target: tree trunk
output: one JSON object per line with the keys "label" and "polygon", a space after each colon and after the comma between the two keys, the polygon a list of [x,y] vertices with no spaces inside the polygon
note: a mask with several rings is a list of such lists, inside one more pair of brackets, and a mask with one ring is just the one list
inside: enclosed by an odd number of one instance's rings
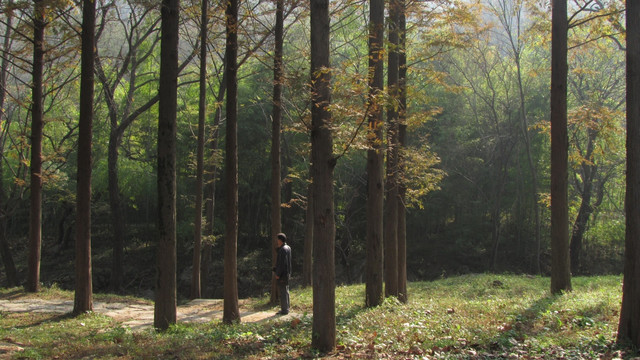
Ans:
{"label": "tree trunk", "polygon": [[313,205],[313,185],[311,182],[308,186],[307,195],[307,205],[305,213],[305,233],[304,244],[303,267],[303,276],[302,283],[303,287],[312,286],[313,274],[312,268],[313,260],[313,224],[314,220]]}
{"label": "tree trunk", "polygon": [[159,90],[159,108],[157,156],[158,160],[158,209],[159,213],[158,226],[157,273],[155,310],[154,315],[154,327],[160,330],[166,330],[171,324],[175,324],[177,315],[176,272],[176,166],[177,100],[178,56],[178,38],[179,0],[163,0],[161,8],[162,25],[161,44],[161,55]]}
{"label": "tree trunk", "polygon": [[[3,173],[3,165],[0,163],[0,254],[5,270],[7,283],[5,284],[9,287],[14,287],[18,285],[17,274],[10,247],[6,237],[6,228],[8,215],[7,212],[8,208],[7,203],[8,198],[4,190]],[[6,14],[6,24],[4,36],[4,40],[2,54],[2,59],[0,67],[0,125],[4,126],[3,121],[6,125],[5,113],[4,110],[5,106],[6,92],[6,80],[9,62],[8,60],[11,36],[13,13],[9,10]],[[4,154],[4,141],[0,141],[0,154]]]}
{"label": "tree trunk", "polygon": [[566,0],[552,0],[552,58],[551,97],[551,112],[550,116],[551,124],[551,245],[552,259],[551,282],[551,292],[555,294],[571,290],[571,278],[570,267],[568,219],[568,146],[567,123],[567,77],[568,73],[567,54],[567,37],[568,25]]}
{"label": "tree trunk", "polygon": [[383,299],[383,230],[384,188],[383,128],[381,95],[384,87],[384,0],[370,0],[369,46],[369,81],[370,91],[367,105],[369,109],[368,126],[367,177],[367,205],[366,209],[367,223],[367,249],[365,306],[372,307],[380,305]]}
{"label": "tree trunk", "polygon": [[329,108],[331,101],[330,42],[329,37],[330,31],[329,0],[316,0],[310,2],[311,46],[311,103],[312,125],[311,131],[312,163],[314,228],[313,267],[313,306],[312,347],[323,352],[329,352],[336,348],[335,292],[335,217],[333,193],[333,173],[336,161],[332,153],[333,145],[331,130],[331,114]]}
{"label": "tree trunk", "polygon": [[229,324],[240,321],[240,316],[238,302],[237,265],[238,208],[238,167],[237,144],[237,50],[238,0],[229,0],[226,9],[226,33],[227,37],[225,54],[226,64],[225,68],[227,88],[226,117],[227,121],[226,128],[225,160],[226,192],[226,210],[224,260],[224,301],[223,322]]}
{"label": "tree trunk", "polygon": [[398,241],[397,237],[398,225],[398,187],[397,183],[398,175],[397,169],[398,155],[398,141],[399,75],[399,22],[400,4],[399,0],[391,0],[389,4],[389,27],[388,84],[390,103],[387,112],[388,129],[387,136],[388,141],[386,179],[386,202],[384,212],[384,236],[385,296],[398,296]]}
{"label": "tree trunk", "polygon": [[398,213],[398,228],[397,232],[398,244],[398,299],[404,303],[408,303],[407,280],[406,245],[406,208],[405,204],[406,192],[406,187],[404,182],[405,174],[405,165],[403,152],[407,145],[406,137],[407,123],[407,73],[406,48],[406,4],[405,0],[400,0],[399,27],[399,39],[400,43],[399,64],[399,111],[398,138],[398,203],[397,207]]}
{"label": "tree trunk", "polygon": [[503,180],[506,178],[503,176],[502,170],[507,168],[499,167],[497,170],[496,178],[500,180],[495,180],[492,193],[494,201],[491,218],[492,236],[492,242],[491,271],[497,271],[497,264],[498,260],[502,221],[501,217],[502,213],[501,209],[502,199],[502,195],[505,185]]}
{"label": "tree trunk", "polygon": [[91,247],[91,191],[92,169],[92,137],[93,115],[94,85],[95,6],[95,0],[83,0],[82,44],[81,57],[80,113],[78,141],[77,186],[76,241],[76,262],[75,266],[76,278],[75,296],[73,314],[81,314],[93,310]]}
{"label": "tree trunk", "polygon": [[526,149],[528,165],[530,170],[532,187],[531,192],[531,197],[534,216],[534,234],[535,252],[534,269],[536,274],[541,274],[540,264],[541,242],[541,229],[540,210],[538,192],[538,177],[531,147],[531,141],[529,135],[529,126],[527,117],[525,97],[524,87],[522,79],[522,70],[520,58],[520,53],[518,52],[515,57],[517,70],[519,95],[520,99],[520,113],[522,124],[522,131]]}
{"label": "tree trunk", "polygon": [[636,1],[626,1],[626,6],[627,77],[627,139],[626,146],[627,156],[625,208],[626,215],[625,255],[622,302],[617,339],[617,343],[624,344],[629,343],[636,348],[640,347],[640,168],[637,164],[640,164],[640,4]]}
{"label": "tree trunk", "polygon": [[[281,168],[281,161],[280,140],[282,109],[283,62],[283,26],[284,0],[276,0],[276,7],[275,41],[274,64],[273,106],[272,115],[272,133],[271,156],[271,242],[272,266],[275,267],[277,256],[277,234],[281,232],[281,180],[280,176]],[[277,281],[275,277],[275,273],[272,272],[270,304],[277,304],[278,300]]]}
{"label": "tree trunk", "polygon": [[124,224],[124,210],[122,205],[120,192],[117,166],[118,160],[118,150],[121,140],[121,136],[117,128],[117,119],[114,112],[112,117],[108,149],[108,186],[110,213],[113,234],[112,243],[112,257],[110,286],[111,290],[116,292],[122,289],[124,274],[123,266],[124,262],[124,254],[123,250],[124,246],[125,229]]}
{"label": "tree trunk", "polygon": [[198,132],[196,162],[196,182],[195,201],[194,238],[193,257],[191,287],[191,299],[200,298],[202,294],[201,287],[201,262],[202,228],[203,177],[204,168],[205,125],[207,106],[206,100],[207,86],[207,60],[208,0],[202,0],[201,5],[200,63],[199,84],[199,99]]}
{"label": "tree trunk", "polygon": [[572,275],[579,274],[581,264],[580,260],[584,234],[586,231],[589,218],[593,211],[591,204],[591,190],[589,185],[589,189],[585,189],[581,197],[581,204],[575,221],[572,230],[570,246],[571,266]]}
{"label": "tree trunk", "polygon": [[[592,199],[594,181],[597,174],[597,167],[592,163],[583,163],[581,166],[581,186],[578,186],[580,191],[580,206],[572,228],[570,246],[570,262],[572,274],[578,274],[580,270],[581,261],[581,252],[583,244],[584,233],[586,232],[589,219],[593,211],[593,207],[591,203]],[[587,129],[588,137],[585,158],[591,160],[594,148],[594,142],[597,135],[596,131],[592,129]]]}
{"label": "tree trunk", "polygon": [[[204,297],[208,298],[213,296],[213,292],[210,287],[209,272],[213,247],[212,239],[214,238],[214,219],[217,166],[211,162],[209,164],[210,168],[207,172],[207,179],[205,209],[205,220],[206,233],[210,239],[203,247],[201,270],[201,276],[202,292]],[[211,147],[211,153],[214,155],[218,148],[218,142],[219,128],[221,117],[221,109],[219,105],[215,111]],[[219,90],[216,103],[220,104],[226,90],[226,86],[222,80]]]}
{"label": "tree trunk", "polygon": [[45,12],[43,0],[34,0],[34,15],[33,19],[34,33],[34,42],[32,79],[32,115],[31,138],[30,191],[30,207],[29,246],[27,277],[25,288],[26,292],[38,292],[40,288],[41,237],[42,233],[41,225],[42,217],[42,156],[43,118],[43,82],[44,48]]}

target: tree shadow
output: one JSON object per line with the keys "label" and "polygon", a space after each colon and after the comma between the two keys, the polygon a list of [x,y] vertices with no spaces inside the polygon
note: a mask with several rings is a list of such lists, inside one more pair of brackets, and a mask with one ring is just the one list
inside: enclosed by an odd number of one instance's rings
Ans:
{"label": "tree shadow", "polygon": [[26,319],[21,321],[22,324],[18,326],[12,326],[12,328],[19,329],[27,329],[39,326],[46,323],[56,323],[75,318],[77,316],[72,313],[66,313],[62,314],[58,313],[48,313],[18,312],[14,313],[20,316],[25,316]]}
{"label": "tree shadow", "polygon": [[535,324],[537,320],[551,308],[552,304],[556,302],[562,295],[547,294],[547,295],[537,300],[521,313],[516,315],[514,320],[508,323],[503,324],[500,332],[489,345],[493,349],[503,346],[508,347],[512,347],[515,341],[519,343],[524,341],[527,336],[533,335]]}
{"label": "tree shadow", "polygon": [[0,299],[5,300],[13,300],[17,299],[22,298],[26,295],[24,290],[20,288],[16,288],[16,289],[9,292],[0,294]]}

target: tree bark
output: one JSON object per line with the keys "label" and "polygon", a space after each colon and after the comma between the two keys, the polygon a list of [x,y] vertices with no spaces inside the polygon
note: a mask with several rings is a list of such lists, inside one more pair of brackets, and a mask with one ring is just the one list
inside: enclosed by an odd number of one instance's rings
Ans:
{"label": "tree bark", "polygon": [[640,168],[637,164],[640,164],[640,5],[637,1],[627,0],[626,9],[627,74],[626,78],[627,86],[627,141],[626,145],[627,157],[625,209],[626,213],[625,256],[622,302],[617,338],[617,342],[621,344],[629,343],[635,347],[640,347]]}
{"label": "tree bark", "polygon": [[[272,268],[276,265],[277,254],[276,250],[277,246],[277,234],[281,232],[281,180],[280,176],[281,170],[281,143],[280,136],[281,128],[282,106],[283,66],[283,28],[284,0],[276,0],[276,19],[275,30],[274,73],[273,96],[272,123],[271,164],[271,240]],[[278,300],[277,281],[275,277],[275,273],[272,273],[271,288],[271,304],[277,304]]]}
{"label": "tree bark", "polygon": [[[207,172],[207,179],[205,207],[206,233],[210,239],[214,239],[214,225],[216,182],[216,176],[218,171],[218,167],[214,163],[210,162],[210,168]],[[209,240],[203,247],[201,270],[201,280],[203,296],[207,298],[212,297],[212,290],[210,286],[209,272],[213,247],[213,243]],[[211,147],[211,153],[214,155],[218,148],[218,143],[219,127],[221,119],[221,109],[219,105],[215,111]],[[226,90],[226,86],[224,80],[220,84],[216,103],[220,104]]]}
{"label": "tree bark", "polygon": [[125,234],[124,217],[123,209],[120,192],[117,166],[118,160],[118,150],[121,140],[121,134],[119,134],[117,127],[117,119],[116,126],[111,126],[108,148],[108,185],[110,213],[113,235],[110,287],[112,291],[119,291],[122,287],[124,272],[123,268],[124,258],[124,250],[123,252]]}
{"label": "tree bark", "polygon": [[33,21],[34,39],[32,81],[32,115],[31,138],[30,191],[31,191],[30,200],[29,251],[28,259],[27,280],[25,287],[26,292],[38,292],[40,288],[41,237],[42,233],[41,225],[42,217],[42,156],[43,118],[43,83],[44,49],[45,13],[43,0],[34,0],[34,10]]}
{"label": "tree bark", "polygon": [[200,64],[199,83],[199,102],[197,146],[196,161],[196,180],[195,203],[194,236],[193,257],[191,287],[191,299],[200,298],[202,294],[201,287],[201,259],[202,237],[202,213],[203,191],[204,156],[205,134],[205,125],[207,106],[206,100],[207,86],[207,51],[208,9],[208,0],[202,0],[201,3]]}
{"label": "tree bark", "polygon": [[80,314],[93,310],[91,246],[91,191],[92,169],[92,140],[93,118],[94,83],[95,6],[95,0],[83,0],[82,44],[81,57],[80,113],[78,143],[77,185],[76,242],[75,246],[76,252],[76,282],[73,314]]}
{"label": "tree bark", "polygon": [[158,208],[159,214],[158,225],[157,272],[155,309],[154,316],[154,327],[160,330],[166,330],[171,324],[175,324],[177,315],[176,274],[176,161],[177,105],[178,47],[179,0],[163,0],[161,8],[162,23],[160,76],[159,89],[158,152]]}
{"label": "tree bark", "polygon": [[225,68],[227,88],[226,117],[227,121],[226,128],[225,160],[226,204],[225,240],[224,253],[224,299],[223,322],[229,324],[240,321],[240,316],[238,302],[237,267],[238,206],[238,172],[237,139],[237,58],[238,0],[229,0],[226,9],[226,33],[227,37],[225,54],[226,64]]}
{"label": "tree bark", "polygon": [[400,0],[399,27],[399,41],[400,45],[399,50],[399,107],[398,140],[398,203],[397,207],[398,213],[398,228],[397,232],[398,242],[398,299],[404,303],[408,303],[407,280],[406,245],[406,208],[405,204],[406,192],[406,188],[404,180],[405,176],[405,165],[403,152],[407,145],[406,135],[407,127],[407,71],[406,48],[406,4],[405,0]]}
{"label": "tree bark", "polygon": [[[3,165],[0,163],[0,256],[4,265],[6,276],[6,285],[9,287],[14,287],[18,285],[17,273],[9,244],[6,237],[6,229],[8,214],[8,208],[7,204],[8,198],[4,189]],[[4,125],[8,122],[5,118],[6,81],[8,70],[9,58],[13,18],[13,13],[9,10],[6,14],[6,23],[2,54],[2,60],[0,64],[0,125]],[[0,154],[4,154],[4,141],[0,141]]]}
{"label": "tree bark", "polygon": [[386,192],[386,202],[384,212],[384,248],[385,296],[398,296],[398,240],[397,236],[398,226],[398,171],[397,167],[398,159],[398,141],[399,75],[399,22],[400,0],[391,0],[389,4],[389,30],[388,81],[388,87],[390,103],[387,110],[387,138],[388,143],[387,147]]}
{"label": "tree bark", "polygon": [[312,182],[308,184],[307,197],[307,205],[305,213],[305,234],[304,243],[303,266],[303,278],[302,285],[305,287],[312,285],[313,277],[313,228],[314,217],[313,208],[313,184]]}
{"label": "tree bark", "polygon": [[551,292],[555,294],[571,290],[571,278],[570,267],[568,219],[568,146],[567,123],[567,77],[568,73],[567,54],[567,37],[568,25],[566,0],[552,0],[552,58],[551,97],[551,112],[550,116],[551,124],[551,245],[552,259],[551,282]]}
{"label": "tree bark", "polygon": [[[578,186],[580,195],[580,206],[572,228],[570,243],[570,262],[572,274],[579,274],[581,263],[581,252],[583,244],[584,233],[586,232],[589,219],[593,211],[593,207],[591,203],[592,199],[594,182],[597,174],[597,167],[592,163],[583,163],[581,166],[581,186]],[[592,129],[587,129],[587,147],[585,157],[591,161],[594,148],[594,143],[596,136],[596,131]]]}
{"label": "tree bark", "polygon": [[331,114],[329,108],[331,101],[330,42],[329,38],[330,32],[329,0],[315,0],[310,2],[311,46],[311,103],[312,125],[311,132],[314,221],[313,276],[313,306],[312,347],[323,352],[331,352],[336,346],[335,289],[335,222],[333,176],[336,160],[332,153],[333,145],[331,130]]}
{"label": "tree bark", "polygon": [[369,85],[370,89],[367,107],[369,108],[368,125],[367,178],[367,205],[366,209],[367,223],[367,249],[365,306],[372,307],[380,305],[383,300],[383,267],[384,263],[383,252],[383,237],[384,185],[383,128],[381,96],[384,86],[384,0],[370,0],[369,42]]}

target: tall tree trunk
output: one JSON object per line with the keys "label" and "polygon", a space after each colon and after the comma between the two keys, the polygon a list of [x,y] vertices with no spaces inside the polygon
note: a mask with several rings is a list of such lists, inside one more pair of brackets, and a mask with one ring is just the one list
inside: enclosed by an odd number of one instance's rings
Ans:
{"label": "tall tree trunk", "polygon": [[124,272],[123,268],[124,260],[124,251],[123,253],[125,232],[124,222],[125,222],[120,192],[117,166],[118,160],[118,150],[121,140],[117,125],[117,118],[115,112],[111,118],[111,127],[108,148],[108,189],[109,195],[110,217],[113,232],[112,243],[112,259],[111,270],[110,287],[112,291],[119,291],[123,285]]}
{"label": "tall tree trunk", "polygon": [[302,285],[305,287],[312,285],[313,277],[312,265],[313,263],[313,224],[314,220],[313,205],[313,184],[312,182],[308,184],[307,195],[307,202],[305,214],[305,234],[304,243],[303,266],[303,276]]}
{"label": "tall tree trunk", "polygon": [[397,233],[398,241],[398,299],[404,303],[408,303],[407,280],[406,237],[406,208],[405,204],[406,192],[406,188],[404,180],[405,176],[405,164],[403,152],[407,145],[406,137],[407,123],[407,72],[406,47],[406,4],[405,0],[400,0],[399,27],[399,40],[400,44],[399,51],[399,111],[398,138],[398,203],[397,207],[398,213],[398,229]]}
{"label": "tall tree trunk", "polygon": [[335,350],[336,342],[335,294],[335,222],[333,176],[336,160],[332,153],[333,145],[331,130],[331,114],[329,108],[331,101],[330,41],[329,37],[330,31],[329,0],[315,0],[310,2],[311,46],[311,103],[312,125],[311,131],[312,163],[314,228],[313,267],[313,306],[312,347],[324,352]]}
{"label": "tall tree trunk", "polygon": [[158,209],[159,213],[158,228],[157,269],[156,296],[154,318],[154,327],[160,330],[166,330],[171,324],[175,324],[177,316],[176,263],[176,155],[178,51],[179,0],[163,0],[161,8],[162,23],[161,44],[161,56],[159,90],[159,108],[157,156],[158,160]]}
{"label": "tall tree trunk", "polygon": [[531,141],[529,135],[529,127],[526,109],[525,94],[522,78],[522,69],[520,52],[518,51],[515,55],[517,71],[519,95],[520,99],[520,115],[522,123],[522,131],[527,154],[527,160],[531,175],[531,197],[534,216],[534,233],[535,253],[534,268],[536,275],[541,273],[540,265],[541,243],[541,230],[540,209],[538,195],[538,177],[531,147]]}
{"label": "tall tree trunk", "polygon": [[191,299],[200,298],[202,294],[201,287],[201,262],[202,228],[203,177],[204,168],[205,125],[207,106],[206,100],[207,86],[207,50],[208,8],[208,0],[202,0],[201,3],[200,65],[199,82],[199,99],[198,132],[196,162],[196,181],[194,231],[193,262],[192,267],[191,290]]}
{"label": "tall tree trunk", "polygon": [[491,212],[492,241],[493,245],[492,247],[491,268],[492,271],[497,271],[497,267],[498,257],[500,253],[499,250],[500,241],[502,225],[502,207],[501,209],[502,201],[502,196],[505,186],[504,182],[505,176],[500,175],[504,175],[503,168],[506,172],[506,167],[500,166],[497,170],[496,179],[493,186],[492,197],[494,200],[493,208]]}
{"label": "tall tree trunk", "polygon": [[387,112],[388,127],[387,131],[388,147],[387,152],[386,187],[386,202],[384,212],[384,236],[385,296],[398,296],[398,245],[397,241],[398,221],[398,187],[397,183],[398,175],[397,169],[398,157],[398,137],[399,63],[399,22],[400,0],[391,0],[389,4],[389,30],[388,81],[387,79],[390,103]]}
{"label": "tall tree trunk", "polygon": [[[6,237],[6,228],[8,215],[7,213],[8,209],[7,202],[8,198],[4,189],[3,165],[0,163],[0,257],[4,265],[8,287],[14,287],[18,285],[17,273],[9,244]],[[0,64],[0,125],[6,124],[5,114],[6,84],[6,80],[8,71],[9,57],[8,59],[11,40],[13,12],[7,10],[6,15],[6,25],[5,29],[1,63]],[[0,139],[0,154],[4,154],[4,139]],[[0,133],[0,138],[4,135]]]}
{"label": "tall tree trunk", "polygon": [[640,5],[639,1],[627,0],[626,5],[626,35],[627,49],[626,53],[627,69],[627,133],[626,146],[627,156],[625,208],[626,212],[625,257],[622,302],[617,338],[617,342],[623,344],[630,343],[636,348],[640,347],[640,166],[640,104]]}
{"label": "tall tree trunk", "polygon": [[383,242],[384,174],[383,127],[382,111],[383,107],[381,96],[384,86],[384,0],[370,0],[369,42],[369,85],[370,89],[368,101],[369,114],[368,119],[368,138],[369,142],[367,156],[367,207],[366,211],[367,221],[367,245],[365,306],[372,307],[380,305],[383,299]]}
{"label": "tall tree trunk", "polygon": [[[274,57],[274,74],[273,97],[272,124],[271,163],[271,242],[272,266],[275,267],[277,256],[277,234],[281,232],[281,180],[280,176],[281,168],[280,134],[281,130],[282,104],[283,68],[283,28],[284,0],[276,0],[275,48]],[[277,281],[275,277],[275,273],[272,272],[270,304],[276,304],[278,300]]]}
{"label": "tall tree trunk", "polygon": [[38,292],[40,288],[41,237],[42,233],[41,225],[42,217],[42,156],[43,118],[43,82],[44,48],[45,12],[43,0],[34,0],[34,15],[33,19],[34,33],[33,67],[32,72],[32,116],[31,139],[30,190],[30,215],[28,268],[27,281],[24,289],[29,292]]}
{"label": "tall tree trunk", "polygon": [[[597,167],[592,163],[583,163],[581,166],[581,172],[580,205],[578,212],[571,231],[570,248],[570,262],[572,274],[579,274],[581,263],[581,252],[583,244],[584,233],[586,232],[589,219],[593,212],[592,199],[594,182],[597,172]],[[594,148],[594,142],[597,135],[596,131],[592,129],[587,129],[588,137],[585,158],[591,160]]]}
{"label": "tall tree trunk", "polygon": [[237,139],[237,53],[238,45],[237,41],[238,19],[238,0],[229,0],[226,9],[226,33],[227,37],[225,54],[226,64],[225,68],[227,87],[226,116],[226,141],[225,148],[226,152],[225,161],[226,189],[226,210],[224,260],[224,301],[223,322],[229,324],[240,321],[240,316],[238,302],[237,267],[238,208],[238,174]]}
{"label": "tall tree trunk", "polygon": [[[207,173],[205,204],[206,234],[212,241],[207,241],[203,248],[201,271],[201,275],[202,293],[204,297],[208,298],[213,296],[213,291],[210,286],[209,272],[213,247],[212,239],[214,238],[214,221],[216,177],[218,170],[216,165],[211,161],[209,164],[210,167]],[[221,117],[221,108],[218,106],[215,111],[211,147],[211,153],[214,155],[218,148],[218,142],[219,128]],[[226,90],[226,86],[224,81],[222,81],[216,98],[218,104],[220,103]]]}
{"label": "tall tree trunk", "polygon": [[571,268],[572,274],[579,274],[580,270],[581,261],[580,261],[584,235],[586,231],[589,218],[593,211],[591,204],[592,191],[591,190],[591,185],[589,185],[589,189],[585,189],[582,195],[580,207],[576,219],[572,228],[571,240],[570,244]]}
{"label": "tall tree trunk", "polygon": [[75,266],[76,278],[75,296],[73,314],[79,314],[93,310],[91,247],[91,191],[92,169],[92,137],[93,115],[94,85],[94,55],[95,33],[95,0],[83,0],[82,44],[81,57],[80,113],[78,143],[77,186],[76,241],[75,247],[76,251],[76,262]]}
{"label": "tall tree trunk", "polygon": [[568,73],[567,52],[567,37],[568,25],[566,0],[552,0],[552,63],[551,92],[551,112],[550,116],[551,124],[551,249],[552,253],[551,292],[555,294],[571,290],[571,278],[570,267],[568,219],[568,146],[567,123],[567,77]]}

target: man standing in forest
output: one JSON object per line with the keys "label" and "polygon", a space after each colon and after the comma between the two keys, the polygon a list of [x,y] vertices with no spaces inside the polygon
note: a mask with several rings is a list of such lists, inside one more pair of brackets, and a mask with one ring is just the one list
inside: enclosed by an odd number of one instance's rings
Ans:
{"label": "man standing in forest", "polygon": [[285,315],[289,313],[290,302],[289,299],[289,286],[288,284],[291,273],[291,248],[286,243],[287,239],[285,233],[279,233],[277,236],[277,245],[278,243],[276,265],[273,269],[277,282],[281,308],[277,315]]}

